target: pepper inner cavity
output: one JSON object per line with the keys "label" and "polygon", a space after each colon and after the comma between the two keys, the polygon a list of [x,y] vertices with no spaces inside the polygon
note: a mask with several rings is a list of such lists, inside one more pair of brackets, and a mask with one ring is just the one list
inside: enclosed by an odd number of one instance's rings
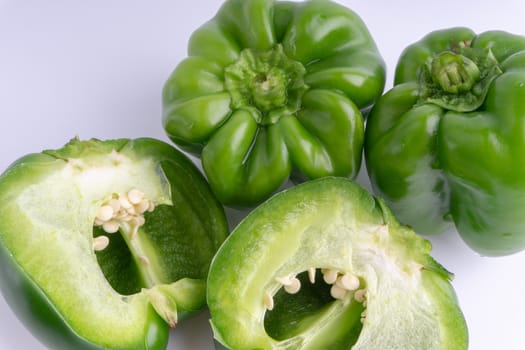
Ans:
{"label": "pepper inner cavity", "polygon": [[282,340],[298,334],[307,327],[313,319],[330,305],[338,300],[353,303],[360,305],[358,319],[364,322],[366,315],[364,309],[366,305],[366,288],[363,281],[357,276],[348,272],[342,272],[332,269],[311,268],[297,275],[279,276],[274,279],[280,286],[275,293],[265,292],[262,302],[266,310],[264,321],[265,328],[268,334],[275,339]]}
{"label": "pepper inner cavity", "polygon": [[125,193],[112,193],[109,198],[103,201],[96,211],[93,226],[102,230],[105,234],[100,234],[93,238],[93,251],[100,252],[106,249],[110,243],[109,236],[120,231],[120,235],[128,248],[142,277],[143,282],[147,288],[158,284],[158,279],[148,257],[147,249],[141,239],[139,230],[146,223],[145,214],[151,212],[155,209],[155,202],[145,197],[144,193],[137,189],[132,189]]}

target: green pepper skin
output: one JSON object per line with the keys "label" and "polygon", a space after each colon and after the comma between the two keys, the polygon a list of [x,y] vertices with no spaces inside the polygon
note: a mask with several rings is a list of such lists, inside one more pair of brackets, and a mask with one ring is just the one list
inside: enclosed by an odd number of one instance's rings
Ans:
{"label": "green pepper skin", "polygon": [[[346,178],[326,177],[303,183],[279,193],[255,209],[235,228],[214,257],[208,277],[208,303],[217,349],[246,350],[250,349],[339,350],[348,349],[371,350],[384,349],[401,350],[466,350],[468,345],[468,331],[450,281],[451,275],[429,255],[431,246],[429,242],[399,223],[382,201],[371,196],[368,191]],[[350,274],[359,278],[359,286],[354,286],[340,298],[331,298],[331,287],[324,283],[326,276],[320,277],[323,270],[336,270],[340,276]],[[300,291],[286,293],[280,281],[297,275],[301,282]],[[315,281],[304,275],[312,268],[316,269]],[[364,291],[366,304],[358,299],[358,290]]]}
{"label": "green pepper skin", "polygon": [[[189,159],[170,145],[154,139],[143,138],[134,140],[124,139],[102,141],[93,139],[88,141],[73,140],[60,149],[27,155],[14,162],[0,177],[0,288],[7,302],[17,316],[38,340],[51,349],[115,349],[128,350],[137,349],[159,350],[166,349],[170,327],[205,308],[206,276],[212,257],[228,233],[226,218],[222,207],[213,195],[204,177]],[[120,233],[108,233],[94,224],[98,209],[107,198],[115,193],[125,193],[131,189],[138,189],[155,202],[155,208],[144,213],[145,221],[129,239],[130,246],[126,246],[124,236],[129,233],[121,224]],[[109,245],[101,251],[95,248],[95,240],[103,235],[110,237]]]}
{"label": "green pepper skin", "polygon": [[203,168],[214,192],[223,204],[248,208],[265,200],[285,183],[290,176],[296,181],[332,175],[354,178],[360,169],[364,130],[362,110],[372,105],[381,94],[385,83],[385,70],[384,63],[371,36],[362,20],[352,11],[334,2],[317,0],[298,2],[263,0],[227,0],[213,18],[195,31],[190,38],[187,58],[180,62],[165,84],[163,91],[163,125],[171,140],[184,149],[201,157]]}
{"label": "green pepper skin", "polygon": [[[468,246],[482,255],[491,256],[509,255],[525,249],[525,224],[522,209],[525,205],[525,164],[519,156],[525,152],[524,120],[525,110],[525,37],[499,31],[491,31],[478,34],[467,28],[451,28],[430,33],[419,41],[407,47],[400,57],[396,70],[394,87],[379,100],[372,110],[367,121],[365,149],[366,166],[375,192],[384,198],[401,221],[424,235],[442,232],[454,226]],[[440,60],[445,57],[448,63],[455,60],[446,73]],[[435,75],[431,74],[430,62],[435,62]],[[462,52],[469,56],[469,61],[462,56]],[[460,55],[463,61],[457,60]]]}

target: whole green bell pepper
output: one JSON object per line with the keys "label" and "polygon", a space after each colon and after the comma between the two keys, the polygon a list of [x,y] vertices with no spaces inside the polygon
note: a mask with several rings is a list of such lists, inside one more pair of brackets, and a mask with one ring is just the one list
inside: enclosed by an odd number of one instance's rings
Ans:
{"label": "whole green bell pepper", "polygon": [[255,209],[235,228],[214,257],[208,277],[208,302],[214,335],[219,343],[218,350],[224,347],[235,350],[272,349],[316,350],[320,349],[343,350],[349,349],[370,350],[386,349],[391,350],[466,350],[468,341],[467,328],[453,289],[449,282],[451,275],[429,255],[432,245],[409,228],[401,225],[381,200],[373,198],[365,189],[345,178],[325,177],[304,183],[279,193]]}
{"label": "whole green bell pepper", "polygon": [[470,247],[483,255],[491,256],[506,255],[525,249],[525,221],[522,210],[525,206],[525,165],[521,156],[525,151],[525,37],[499,31],[489,31],[477,35],[468,28],[451,28],[433,32],[406,48],[399,60],[395,74],[395,86],[383,96],[373,108],[367,121],[365,149],[366,164],[375,192],[384,198],[402,222],[412,226],[417,232],[428,234],[445,231],[454,225],[461,236]]}
{"label": "whole green bell pepper", "polygon": [[349,9],[330,1],[314,1],[297,2],[262,0],[227,0],[215,16],[192,34],[188,49],[189,57],[180,62],[165,84],[163,92],[163,125],[171,140],[184,149],[201,157],[203,168],[214,192],[222,203],[234,206],[253,206],[267,198],[292,176],[297,181],[331,175],[355,177],[360,168],[364,130],[361,110],[372,104],[382,93],[385,80],[384,63],[369,32],[360,18]]}
{"label": "whole green bell pepper", "polygon": [[73,140],[59,150],[50,150],[22,157],[6,170],[0,178],[0,286],[7,302],[19,318],[41,342],[52,349],[140,349],[157,350],[166,348],[169,327],[205,307],[205,281],[211,258],[228,233],[223,208],[215,198],[203,176],[188,158],[171,146],[158,140],[144,138],[135,140],[85,141]]}

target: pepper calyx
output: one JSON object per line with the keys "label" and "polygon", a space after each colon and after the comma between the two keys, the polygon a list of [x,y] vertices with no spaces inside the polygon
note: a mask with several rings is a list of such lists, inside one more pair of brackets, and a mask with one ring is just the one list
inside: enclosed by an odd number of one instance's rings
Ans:
{"label": "pepper calyx", "polygon": [[232,107],[236,109],[254,107],[261,113],[262,117],[258,123],[262,125],[274,124],[278,120],[275,116],[294,113],[300,108],[302,95],[308,88],[304,80],[306,70],[301,63],[291,59],[285,54],[282,45],[278,44],[272,49],[265,51],[259,51],[249,48],[244,49],[236,62],[225,68],[224,76],[226,89],[231,94]]}
{"label": "pepper calyx", "polygon": [[451,50],[438,53],[428,61],[421,71],[419,80],[420,84],[419,99],[419,104],[432,103],[448,110],[463,112],[473,111],[479,108],[483,103],[493,80],[502,73],[497,60],[489,48],[472,48],[468,42],[457,46]]}

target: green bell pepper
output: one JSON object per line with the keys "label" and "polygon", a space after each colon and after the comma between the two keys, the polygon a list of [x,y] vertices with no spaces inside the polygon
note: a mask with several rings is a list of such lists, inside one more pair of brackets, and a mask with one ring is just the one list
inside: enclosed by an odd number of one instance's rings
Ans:
{"label": "green bell pepper", "polygon": [[431,246],[429,242],[399,223],[382,201],[371,196],[365,189],[346,178],[325,177],[304,183],[279,193],[255,209],[235,228],[214,257],[208,277],[208,289],[207,296],[214,336],[220,344],[216,347],[239,350],[272,349],[316,350],[320,349],[401,350],[467,350],[468,336],[466,324],[450,282],[451,275],[429,255]]}
{"label": "green bell pepper", "polygon": [[525,220],[523,214],[525,203],[525,163],[521,161],[521,155],[525,153],[524,120],[525,110],[525,37],[501,31],[488,31],[478,35],[468,28],[451,28],[433,32],[406,48],[402,54],[396,67],[394,87],[379,100],[372,110],[367,121],[365,148],[366,164],[375,193],[384,197],[400,221],[411,226],[419,233],[430,234],[444,231],[454,226],[468,246],[483,255],[492,256],[511,254],[525,249]]}
{"label": "green bell pepper", "polygon": [[223,204],[242,207],[255,205],[266,199],[283,185],[291,175],[295,182],[330,175],[355,177],[360,168],[364,130],[361,110],[371,105],[382,93],[385,81],[384,63],[369,32],[360,18],[353,11],[333,2],[316,0],[300,2],[261,0],[227,0],[213,18],[194,32],[190,38],[187,58],[180,62],[165,84],[163,91],[163,125],[171,140],[184,149],[201,157],[203,167],[212,189]]}
{"label": "green bell pepper", "polygon": [[205,307],[205,281],[211,259],[228,232],[223,208],[215,198],[203,176],[188,158],[171,146],[158,140],[142,138],[134,140],[86,141],[72,140],[62,148],[24,156],[7,169],[0,178],[0,287],[7,302],[19,318],[42,343],[53,349],[146,349],[151,350],[166,349],[169,327]]}

